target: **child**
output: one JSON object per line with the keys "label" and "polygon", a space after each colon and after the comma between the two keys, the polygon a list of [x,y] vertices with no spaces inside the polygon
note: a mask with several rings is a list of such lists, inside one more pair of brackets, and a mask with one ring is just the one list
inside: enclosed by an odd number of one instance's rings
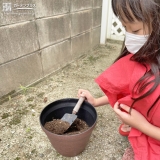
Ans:
{"label": "child", "polygon": [[120,134],[122,129],[123,128],[124,133],[130,130],[128,138],[130,142],[131,146],[123,156],[123,160],[160,160],[160,0],[112,0],[112,7],[115,14],[120,20],[125,28],[126,32],[125,43],[125,47],[121,54],[112,65],[97,78],[95,80],[105,94],[105,96],[95,99],[88,90],[80,89],[78,92],[78,96],[85,96],[87,101],[91,103],[94,107],[110,103],[114,111],[123,122],[128,125],[128,130],[123,127],[120,128]]}

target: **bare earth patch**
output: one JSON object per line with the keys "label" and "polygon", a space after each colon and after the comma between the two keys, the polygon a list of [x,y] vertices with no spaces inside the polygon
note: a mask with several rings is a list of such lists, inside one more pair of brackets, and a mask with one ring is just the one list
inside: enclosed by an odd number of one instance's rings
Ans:
{"label": "bare earth patch", "polygon": [[13,97],[9,96],[8,101],[1,104],[0,107],[0,160],[90,160],[120,160],[128,144],[127,138],[123,137],[118,134],[118,129],[120,122],[113,111],[109,104],[101,107],[96,108],[98,116],[97,124],[91,136],[90,141],[85,150],[79,156],[68,158],[64,157],[55,151],[55,150],[51,145],[45,134],[42,130],[40,125],[39,118],[42,109],[48,104],[56,100],[66,98],[77,98],[77,93],[78,89],[82,88],[90,90],[96,98],[103,95],[103,93],[94,81],[97,76],[109,66],[113,63],[114,60],[120,52],[122,43],[117,41],[108,41],[106,45],[97,47],[97,48],[89,52],[64,68],[58,71],[39,83],[29,88],[22,88],[22,92]]}

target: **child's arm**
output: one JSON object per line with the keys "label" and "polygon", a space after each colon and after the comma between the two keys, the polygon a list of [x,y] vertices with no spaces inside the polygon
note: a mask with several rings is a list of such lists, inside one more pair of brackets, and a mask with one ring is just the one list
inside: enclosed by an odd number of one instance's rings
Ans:
{"label": "child's arm", "polygon": [[[160,128],[156,126],[155,126],[148,122],[144,116],[134,109],[131,110],[131,114],[127,113],[126,112],[129,112],[130,107],[127,106],[123,104],[119,104],[118,101],[114,106],[114,110],[121,120],[125,123],[131,126],[132,127],[137,129],[150,137],[151,137],[160,141]],[[125,113],[122,110],[121,112],[121,108],[126,111]]]}
{"label": "child's arm", "polygon": [[108,101],[108,97],[107,96],[103,96],[99,98],[94,98],[88,90],[80,89],[79,89],[78,93],[78,97],[82,96],[86,98],[87,101],[95,107],[101,106],[110,103]]}
{"label": "child's arm", "polygon": [[102,97],[95,99],[95,105],[94,106],[96,107],[105,105],[109,103],[108,101],[108,97],[106,96],[102,96]]}
{"label": "child's arm", "polygon": [[151,137],[160,141],[160,128],[158,127],[153,125],[147,121],[146,124],[141,127],[141,132],[142,132],[147,135]]}

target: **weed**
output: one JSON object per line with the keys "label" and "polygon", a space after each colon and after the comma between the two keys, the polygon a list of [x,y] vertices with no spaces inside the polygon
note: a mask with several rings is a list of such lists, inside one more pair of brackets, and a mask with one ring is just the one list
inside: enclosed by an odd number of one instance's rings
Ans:
{"label": "weed", "polygon": [[9,102],[10,100],[11,102],[11,98],[12,99],[10,95],[8,97]]}
{"label": "weed", "polygon": [[16,112],[16,114],[18,114],[22,116],[22,115],[26,115],[28,111],[27,109],[18,109]]}
{"label": "weed", "polygon": [[16,125],[20,123],[21,123],[21,116],[19,115],[14,116],[13,119],[8,123],[11,125]]}
{"label": "weed", "polygon": [[31,131],[31,128],[27,128],[26,131],[28,133],[32,132]]}
{"label": "weed", "polygon": [[1,115],[2,119],[8,118],[6,117],[9,117],[9,113],[3,113],[2,117]]}
{"label": "weed", "polygon": [[32,108],[32,109],[36,107],[36,104],[29,104],[28,107]]}
{"label": "weed", "polygon": [[26,138],[31,139],[33,138],[33,136],[29,136]]}
{"label": "weed", "polygon": [[22,86],[20,83],[20,90],[24,91],[23,92],[23,94],[27,94],[25,93],[30,89],[34,87],[28,87]]}
{"label": "weed", "polygon": [[30,102],[34,100],[34,97],[29,97],[26,101],[26,102]]}
{"label": "weed", "polygon": [[89,55],[88,60],[92,63],[93,63],[98,59],[96,57],[90,56]]}
{"label": "weed", "polygon": [[45,93],[43,92],[42,92],[38,94],[37,97],[42,98],[43,97]]}
{"label": "weed", "polygon": [[36,149],[34,149],[30,152],[33,154],[36,153]]}
{"label": "weed", "polygon": [[21,121],[22,116],[27,114],[28,110],[26,109],[20,109],[22,110],[19,109],[17,110],[15,111],[17,112],[15,112],[13,117],[11,121],[8,123],[11,125],[16,125],[22,122]]}

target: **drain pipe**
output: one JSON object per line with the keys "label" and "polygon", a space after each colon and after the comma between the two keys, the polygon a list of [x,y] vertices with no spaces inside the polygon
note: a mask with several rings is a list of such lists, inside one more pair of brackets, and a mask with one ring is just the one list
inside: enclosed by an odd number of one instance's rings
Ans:
{"label": "drain pipe", "polygon": [[109,12],[109,8],[110,0],[103,0],[102,3],[102,12],[101,23],[101,27],[100,40],[100,44],[105,44],[106,40],[107,30],[107,23]]}

